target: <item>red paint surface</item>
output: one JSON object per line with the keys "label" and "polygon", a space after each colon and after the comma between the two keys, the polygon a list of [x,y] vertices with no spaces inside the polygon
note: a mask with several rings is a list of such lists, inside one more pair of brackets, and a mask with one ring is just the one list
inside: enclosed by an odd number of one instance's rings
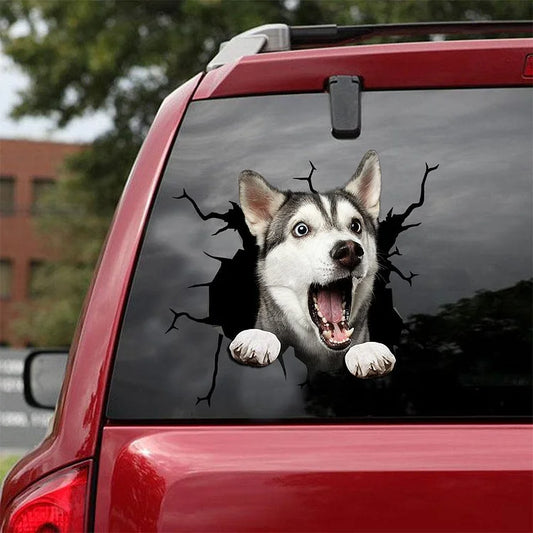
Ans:
{"label": "red paint surface", "polygon": [[532,431],[529,426],[392,426],[312,426],[147,428],[129,427],[109,427],[104,430],[103,451],[99,472],[95,529],[99,531],[265,531],[499,531],[530,531],[532,526],[533,480],[531,470]]}
{"label": "red paint surface", "polygon": [[199,99],[269,93],[323,91],[329,77],[335,75],[357,75],[363,78],[363,85],[366,90],[439,87],[437,88],[529,85],[530,81],[523,77],[525,59],[533,46],[533,39],[514,39],[510,40],[433,42],[356,46],[274,53],[245,57],[235,63],[224,66],[206,74],[194,96],[195,101]]}
{"label": "red paint surface", "polygon": [[71,348],[71,354],[67,368],[67,379],[59,402],[53,431],[36,450],[29,454],[7,479],[0,504],[0,515],[11,499],[31,483],[46,474],[67,464],[94,456],[101,426],[109,370],[116,337],[137,252],[154,194],[176,132],[191,96],[201,76],[198,75],[169,96],[164,102],[153,124],[134,165],[115,215],[93,283],[87,296],[81,320]]}

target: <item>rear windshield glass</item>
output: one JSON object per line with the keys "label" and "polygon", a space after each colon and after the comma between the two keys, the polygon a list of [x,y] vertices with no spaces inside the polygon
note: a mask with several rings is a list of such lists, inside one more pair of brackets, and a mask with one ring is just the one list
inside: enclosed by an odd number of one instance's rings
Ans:
{"label": "rear windshield glass", "polygon": [[244,420],[400,418],[411,417],[511,417],[531,414],[532,228],[531,89],[505,89],[372,92],[362,94],[362,132],[356,140],[338,140],[332,136],[328,94],[299,94],[199,101],[190,105],[166,167],[144,239],[120,335],[108,404],[108,416],[113,419],[239,419]]}

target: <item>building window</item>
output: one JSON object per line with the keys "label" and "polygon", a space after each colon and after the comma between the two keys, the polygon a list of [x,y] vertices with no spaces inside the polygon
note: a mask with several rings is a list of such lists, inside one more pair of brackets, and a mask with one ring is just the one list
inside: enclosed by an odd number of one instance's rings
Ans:
{"label": "building window", "polygon": [[43,211],[46,207],[45,203],[46,198],[55,186],[55,180],[48,178],[34,178],[32,182],[32,203],[31,210],[32,214],[36,214],[43,213]]}
{"label": "building window", "polygon": [[43,293],[43,279],[42,272],[45,265],[43,261],[38,260],[30,261],[30,272],[28,290],[28,294],[29,298],[34,299],[40,297]]}
{"label": "building window", "polygon": [[12,290],[13,268],[13,264],[11,260],[7,259],[0,259],[0,300],[6,300],[11,298]]}
{"label": "building window", "polygon": [[12,176],[0,176],[0,215],[5,216],[9,216],[14,214],[15,208],[15,178]]}

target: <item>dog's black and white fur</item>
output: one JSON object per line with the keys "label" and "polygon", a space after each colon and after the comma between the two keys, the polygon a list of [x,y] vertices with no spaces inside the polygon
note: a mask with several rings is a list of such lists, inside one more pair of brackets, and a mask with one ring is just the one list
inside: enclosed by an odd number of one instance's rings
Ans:
{"label": "dog's black and white fur", "polygon": [[369,341],[367,314],[371,302],[374,279],[378,269],[376,239],[380,203],[381,171],[377,152],[369,151],[365,155],[355,173],[344,187],[322,194],[276,190],[254,171],[246,170],[239,175],[240,204],[250,231],[255,237],[259,250],[257,269],[260,299],[256,328],[240,332],[229,346],[234,359],[244,364],[263,366],[271,363],[289,346],[293,346],[297,357],[305,363],[310,372],[336,372],[345,365],[353,375],[363,378],[384,375],[393,369],[396,359],[385,345]]}

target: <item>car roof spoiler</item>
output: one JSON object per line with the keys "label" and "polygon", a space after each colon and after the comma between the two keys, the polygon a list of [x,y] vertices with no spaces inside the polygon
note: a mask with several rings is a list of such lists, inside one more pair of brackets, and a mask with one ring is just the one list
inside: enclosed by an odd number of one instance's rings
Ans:
{"label": "car roof spoiler", "polygon": [[244,32],[221,44],[219,53],[213,58],[207,66],[207,71],[212,70],[245,56],[268,52],[284,51],[305,48],[309,48],[358,42],[375,37],[417,35],[441,35],[460,34],[465,35],[497,33],[514,33],[533,35],[533,21],[485,21],[469,22],[429,22],[394,24],[343,26],[332,25],[290,26],[280,23],[263,25]]}

